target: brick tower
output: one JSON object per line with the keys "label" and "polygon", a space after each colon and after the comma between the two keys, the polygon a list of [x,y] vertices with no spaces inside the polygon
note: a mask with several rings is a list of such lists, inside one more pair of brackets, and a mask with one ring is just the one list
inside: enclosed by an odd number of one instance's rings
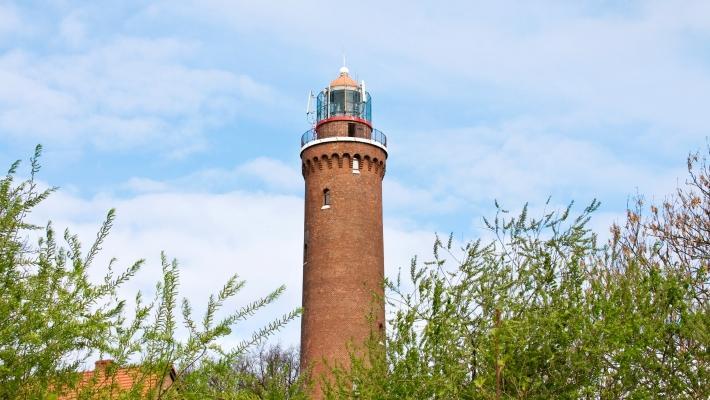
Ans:
{"label": "brick tower", "polygon": [[[314,128],[306,132],[301,139],[302,172],[305,182],[305,215],[303,261],[303,309],[301,332],[301,365],[304,371],[309,367],[316,386],[325,371],[323,361],[348,366],[348,343],[361,347],[370,334],[384,334],[384,313],[383,290],[384,268],[382,206],[382,183],[387,155],[385,135],[372,127],[370,94],[365,91],[364,82],[359,84],[349,76],[348,68],[342,67],[338,77],[317,95]],[[316,390],[314,397],[320,397]]]}

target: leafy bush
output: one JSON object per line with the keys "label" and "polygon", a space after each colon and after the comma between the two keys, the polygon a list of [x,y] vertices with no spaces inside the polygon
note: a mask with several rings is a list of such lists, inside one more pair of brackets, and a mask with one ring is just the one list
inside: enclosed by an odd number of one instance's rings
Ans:
{"label": "leafy bush", "polygon": [[709,356],[710,309],[708,305],[708,263],[710,252],[710,177],[707,161],[697,154],[689,157],[689,182],[659,208],[651,207],[650,216],[643,216],[641,199],[628,214],[624,225],[611,227],[611,239],[602,247],[586,224],[600,203],[594,201],[574,218],[570,207],[560,212],[545,212],[540,218],[530,218],[527,206],[515,217],[496,203],[497,212],[493,221],[484,221],[494,240],[469,242],[456,251],[452,238],[435,241],[432,260],[422,263],[414,259],[407,274],[387,282],[387,302],[392,312],[385,349],[376,340],[368,343],[369,357],[363,360],[352,354],[350,369],[334,368],[333,379],[326,379],[325,392],[326,398],[401,399],[424,399],[577,398],[600,399],[645,398],[705,399],[710,395]]}
{"label": "leafy bush", "polygon": [[[190,300],[183,299],[178,307],[179,270],[177,262],[161,255],[163,277],[156,287],[154,300],[145,303],[140,292],[135,297],[135,311],[128,317],[125,309],[126,301],[119,296],[118,289],[137,273],[144,261],[137,261],[120,273],[115,272],[115,259],[110,262],[108,272],[98,284],[89,278],[88,271],[108,234],[115,217],[115,210],[110,210],[93,243],[85,255],[76,236],[67,231],[63,235],[65,246],[60,246],[50,222],[36,245],[30,245],[29,234],[41,228],[27,222],[27,216],[56,189],[41,190],[36,180],[41,149],[38,145],[31,161],[30,178],[18,183],[14,180],[20,163],[15,161],[0,183],[0,399],[31,398],[56,398],[58,394],[71,394],[79,398],[174,398],[179,391],[181,398],[204,398],[215,391],[209,378],[226,365],[232,365],[245,356],[249,348],[261,342],[300,314],[297,309],[268,324],[232,349],[222,349],[218,340],[231,333],[235,325],[251,316],[278,298],[284,290],[283,286],[216,321],[216,315],[227,300],[237,295],[246,283],[235,275],[228,280],[217,294],[209,297],[205,314],[199,322],[193,318]],[[115,359],[115,366],[106,369],[107,380],[82,381],[79,371],[87,360],[99,356]],[[136,373],[133,390],[119,392],[110,375],[130,364]],[[171,374],[177,380],[170,387],[158,384]],[[181,323],[188,333],[182,336],[178,331]],[[246,389],[233,395],[249,394]]]}

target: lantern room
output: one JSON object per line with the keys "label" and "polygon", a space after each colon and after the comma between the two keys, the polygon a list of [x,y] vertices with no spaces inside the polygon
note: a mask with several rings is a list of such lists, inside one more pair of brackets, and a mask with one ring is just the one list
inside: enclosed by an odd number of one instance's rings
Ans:
{"label": "lantern room", "polygon": [[364,82],[359,84],[351,78],[347,67],[341,67],[339,76],[331,82],[329,86],[321,91],[318,95],[316,101],[316,122],[318,123],[329,118],[336,117],[351,117],[363,120],[370,124],[371,120],[371,96],[366,92]]}
{"label": "lantern room", "polygon": [[[311,91],[309,95],[306,113],[313,127],[304,133],[301,138],[302,150],[309,146],[315,145],[322,140],[338,138],[348,138],[355,141],[364,141],[380,147],[386,151],[387,139],[383,133],[372,126],[371,103],[370,94],[366,91],[364,82],[358,83],[350,76],[348,67],[342,66],[339,71],[339,76],[334,80],[315,97]],[[315,111],[312,107],[314,97],[316,101]]]}

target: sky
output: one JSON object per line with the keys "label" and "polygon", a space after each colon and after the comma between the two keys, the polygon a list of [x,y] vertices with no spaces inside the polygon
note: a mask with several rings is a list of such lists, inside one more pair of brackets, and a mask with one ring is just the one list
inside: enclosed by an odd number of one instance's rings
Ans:
{"label": "sky", "polygon": [[[129,297],[139,289],[149,296],[160,274],[160,251],[178,259],[181,269],[181,292],[199,308],[235,272],[248,281],[244,291],[228,307],[235,308],[285,283],[285,294],[256,318],[238,326],[225,344],[248,335],[251,330],[300,305],[303,222],[303,187],[299,156],[301,134],[310,128],[305,112],[308,92],[325,87],[345,61],[355,78],[365,80],[372,97],[373,126],[387,134],[389,156],[383,185],[386,275],[392,275],[415,255],[430,256],[435,233],[454,236],[460,243],[484,235],[482,217],[494,215],[494,200],[515,211],[528,201],[533,213],[540,212],[551,195],[549,208],[563,209],[571,200],[581,208],[596,198],[603,204],[590,223],[603,236],[612,222],[620,219],[635,195],[659,202],[685,180],[687,153],[705,149],[710,131],[710,1],[448,1],[362,1],[349,3],[322,1],[133,1],[109,2],[35,1],[0,2],[0,167],[19,159],[27,160],[38,142],[44,146],[40,180],[59,189],[29,217],[41,226],[51,219],[56,229],[76,232],[88,248],[109,208],[116,208],[118,217],[92,273],[99,277],[112,256],[125,266],[146,258],[144,269],[122,290]],[[293,322],[275,340],[287,345],[297,345],[300,321]]]}

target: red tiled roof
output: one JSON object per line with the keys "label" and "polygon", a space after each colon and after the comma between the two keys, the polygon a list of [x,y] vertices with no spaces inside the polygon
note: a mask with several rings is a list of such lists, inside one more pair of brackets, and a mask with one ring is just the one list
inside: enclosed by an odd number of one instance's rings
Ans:
{"label": "red tiled roof", "polygon": [[[149,391],[156,388],[160,378],[154,373],[146,373],[136,366],[113,369],[111,360],[100,360],[95,363],[95,370],[83,372],[78,384],[76,388],[65,391],[59,395],[58,400],[75,400],[82,391],[88,388],[105,393],[109,391],[119,393],[133,389],[135,385],[140,385],[142,393],[145,394]],[[174,382],[175,376],[175,371],[171,368],[170,373],[163,379],[161,387],[165,388],[169,387]]]}

